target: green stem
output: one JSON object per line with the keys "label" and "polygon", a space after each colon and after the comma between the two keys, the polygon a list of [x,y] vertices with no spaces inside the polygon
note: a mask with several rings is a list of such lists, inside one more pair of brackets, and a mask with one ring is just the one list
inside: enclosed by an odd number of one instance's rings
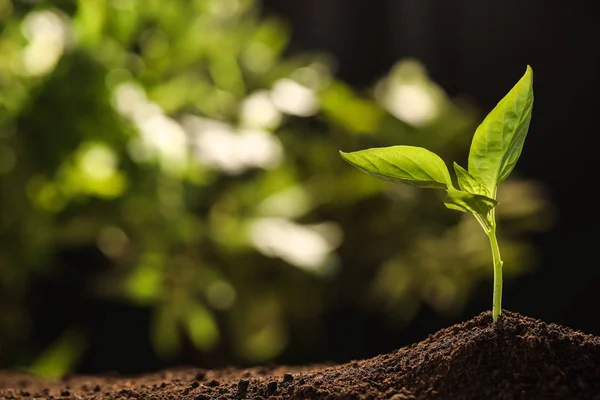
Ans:
{"label": "green stem", "polygon": [[492,314],[494,323],[496,323],[501,313],[502,289],[502,272],[503,262],[501,258],[499,247],[496,235],[496,228],[495,219],[492,215],[490,230],[487,233],[490,243],[493,257],[494,277],[493,302]]}
{"label": "green stem", "polygon": [[486,219],[480,215],[476,214],[473,214],[486,234],[487,235],[489,235],[490,229],[487,222],[486,223]]}

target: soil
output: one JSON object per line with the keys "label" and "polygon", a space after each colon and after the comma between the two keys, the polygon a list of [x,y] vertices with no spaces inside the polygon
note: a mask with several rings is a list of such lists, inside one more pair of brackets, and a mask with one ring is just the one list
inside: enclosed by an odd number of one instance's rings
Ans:
{"label": "soil", "polygon": [[47,381],[15,372],[0,372],[0,399],[95,399],[99,400],[130,399],[166,400],[285,399],[393,399],[600,399],[600,337],[585,334],[554,324],[549,324],[504,310],[500,321],[493,326],[490,312],[483,313],[471,320],[439,331],[421,342],[374,358],[337,365],[320,365],[297,367],[276,366],[245,369],[232,368],[219,370],[206,370],[194,368],[172,369],[140,376],[72,376],[56,381]]}

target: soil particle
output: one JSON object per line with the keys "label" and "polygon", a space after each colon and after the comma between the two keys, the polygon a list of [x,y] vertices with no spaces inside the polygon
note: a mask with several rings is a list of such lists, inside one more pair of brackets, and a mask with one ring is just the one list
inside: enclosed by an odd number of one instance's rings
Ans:
{"label": "soil particle", "polygon": [[205,379],[206,375],[206,371],[204,370],[199,370],[201,371],[197,371],[195,375],[195,380],[199,381],[203,381]]}
{"label": "soil particle", "polygon": [[353,361],[339,365],[318,365],[298,367],[274,366],[243,369],[204,370],[189,368],[174,369],[133,377],[109,375],[97,376],[70,376],[65,379],[50,381],[11,371],[0,372],[0,400],[39,399],[79,399],[102,400],[131,399],[231,400],[235,399],[302,400],[318,399],[341,400],[498,399],[539,399],[600,400],[600,337],[585,334],[553,324],[548,324],[504,310],[501,320],[495,325],[491,323],[491,314],[486,312],[469,321],[439,331],[421,342],[370,359]]}
{"label": "soil particle", "polygon": [[238,388],[238,394],[243,396],[244,395],[247,393],[249,385],[249,381],[244,379],[240,379],[237,386]]}
{"label": "soil particle", "polygon": [[276,393],[277,391],[277,383],[276,381],[272,381],[267,384],[267,386],[266,395],[269,397]]}

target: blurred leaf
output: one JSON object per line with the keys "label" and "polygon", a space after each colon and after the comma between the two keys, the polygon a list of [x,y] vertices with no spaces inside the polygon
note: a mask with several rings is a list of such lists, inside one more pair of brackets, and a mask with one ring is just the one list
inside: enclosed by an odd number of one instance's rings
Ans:
{"label": "blurred leaf", "polygon": [[242,348],[243,356],[252,362],[259,363],[272,359],[282,351],[287,341],[282,326],[277,323],[269,323],[251,334],[247,339],[243,340]]}
{"label": "blurred leaf", "polygon": [[[120,1],[125,6],[121,7],[112,7],[110,8],[105,21],[109,35],[105,39],[109,39],[109,43],[105,43],[95,50],[100,54],[105,53],[107,50],[106,46],[118,46],[118,44],[128,47],[133,40],[141,18],[143,16],[143,12],[136,10],[137,1]],[[110,43],[113,39],[116,43]],[[80,1],[85,2],[85,0]]]}
{"label": "blurred leaf", "polygon": [[36,359],[28,369],[32,373],[45,378],[59,378],[63,376],[74,368],[76,363],[82,354],[86,345],[86,341],[82,333],[75,329],[71,328],[63,333],[50,347],[43,351],[41,355]]}
{"label": "blurred leaf", "polygon": [[130,299],[141,304],[151,304],[155,302],[161,293],[161,286],[163,278],[163,272],[161,266],[163,259],[151,257],[147,255],[142,260],[131,276],[126,280],[126,292]]}
{"label": "blurred leaf", "polygon": [[2,21],[10,16],[13,10],[12,1],[13,0],[0,0],[0,21]]}
{"label": "blurred leaf", "polygon": [[324,113],[336,123],[340,125],[349,132],[356,133],[374,133],[378,128],[383,115],[383,111],[370,101],[357,97],[348,86],[340,82],[334,82],[320,94],[321,103]]}
{"label": "blurred leaf", "polygon": [[153,315],[150,333],[150,339],[153,347],[159,356],[166,359],[174,357],[180,351],[182,343],[181,342],[179,327],[179,313],[171,305],[162,305],[153,311]]}
{"label": "blurred leaf", "polygon": [[[236,339],[234,343],[236,355],[255,364],[271,359],[282,352],[289,341],[287,327],[282,319],[284,306],[276,292],[266,287],[259,293],[255,293],[246,299],[240,299],[240,307],[233,309],[229,320],[236,326],[232,333]],[[292,286],[285,290],[296,290]]]}
{"label": "blurred leaf", "polygon": [[106,18],[106,9],[107,7],[106,0],[77,0],[77,12],[74,19],[74,26],[79,42],[85,46],[90,47],[98,44],[102,37],[102,35]]}
{"label": "blurred leaf", "polygon": [[188,311],[185,317],[185,322],[188,334],[191,341],[196,348],[204,351],[212,349],[219,342],[219,330],[215,320],[208,310],[202,305],[198,303],[191,303],[188,307]]}
{"label": "blurred leaf", "polygon": [[230,92],[238,96],[242,95],[245,91],[245,86],[241,72],[237,60],[227,52],[219,55],[211,60],[209,66],[210,72],[216,86],[223,91]]}
{"label": "blurred leaf", "polygon": [[252,37],[252,44],[260,44],[266,47],[267,53],[263,53],[263,57],[267,57],[266,63],[268,60],[275,61],[280,54],[284,49],[288,42],[289,33],[287,27],[279,20],[275,18],[267,18],[259,24]]}

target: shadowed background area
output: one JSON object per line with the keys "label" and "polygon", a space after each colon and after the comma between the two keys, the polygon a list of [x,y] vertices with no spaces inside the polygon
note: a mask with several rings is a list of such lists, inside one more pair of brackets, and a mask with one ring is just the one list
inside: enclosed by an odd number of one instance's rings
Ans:
{"label": "shadowed background area", "polygon": [[473,217],[445,209],[442,192],[386,183],[353,169],[337,152],[402,144],[423,146],[441,155],[446,162],[466,165],[470,140],[478,123],[531,65],[534,71],[535,102],[530,132],[515,171],[500,187],[498,212],[499,236],[505,267],[504,308],[599,335],[600,323],[595,312],[599,303],[600,271],[593,262],[592,136],[596,129],[598,51],[585,43],[598,34],[591,2],[511,1],[495,4],[472,1],[377,1],[127,0],[34,1],[0,0],[0,368],[22,368],[48,377],[73,372],[141,372],[185,363],[203,367],[334,361],[373,356],[421,340],[430,333],[491,308],[491,253],[485,236]]}

